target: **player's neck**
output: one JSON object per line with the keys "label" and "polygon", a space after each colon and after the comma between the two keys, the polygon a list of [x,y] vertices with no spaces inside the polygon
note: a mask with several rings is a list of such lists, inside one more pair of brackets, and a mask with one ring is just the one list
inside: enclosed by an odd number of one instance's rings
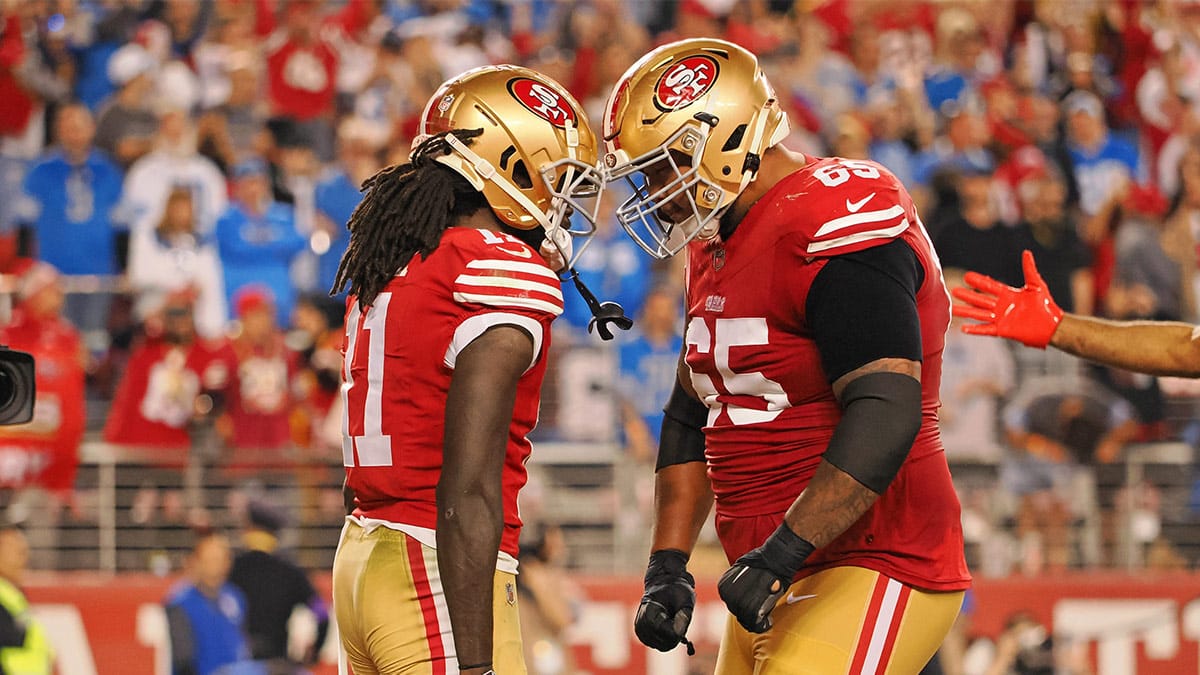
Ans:
{"label": "player's neck", "polygon": [[802,153],[790,150],[781,144],[768,149],[763,155],[757,175],[730,207],[725,219],[736,226],[745,216],[754,204],[780,181],[806,165],[810,159]]}
{"label": "player's neck", "polygon": [[460,217],[455,224],[457,226],[489,230],[498,232],[503,231],[502,226],[489,208],[481,208],[469,215]]}

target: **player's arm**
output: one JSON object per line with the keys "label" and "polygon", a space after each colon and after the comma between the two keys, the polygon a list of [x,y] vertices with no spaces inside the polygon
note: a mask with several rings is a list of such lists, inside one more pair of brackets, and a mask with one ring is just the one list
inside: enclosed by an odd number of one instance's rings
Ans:
{"label": "player's arm", "polygon": [[436,493],[438,511],[436,535],[438,565],[446,598],[461,672],[474,675],[490,670],[492,661],[493,610],[493,581],[503,527],[502,472],[519,379],[534,359],[534,341],[524,329],[504,324],[489,329],[458,352],[447,398],[443,465]]}
{"label": "player's arm", "polygon": [[720,581],[718,591],[745,629],[760,633],[771,627],[769,613],[810,553],[829,544],[859,519],[888,487],[908,455],[921,423],[921,332],[915,297],[923,281],[923,269],[911,247],[898,240],[878,247],[833,258],[818,273],[808,293],[805,310],[806,323],[815,340],[824,371],[844,412],[809,484],[790,507],[783,522],[763,545],[738,559]]}
{"label": "player's arm", "polygon": [[1050,345],[1077,356],[1124,369],[1163,376],[1200,377],[1200,327],[1177,322],[1115,321],[1064,313],[1055,303],[1037,269],[1032,254],[1028,250],[1022,255],[1026,284],[1020,289],[1007,286],[985,275],[968,271],[966,278],[969,288],[954,289],[954,297],[961,302],[954,309],[956,315],[982,322],[962,327],[966,333],[1004,337],[1020,341],[1028,346],[1043,348]]}
{"label": "player's arm", "polygon": [[642,643],[661,651],[668,651],[686,642],[685,638],[695,604],[694,579],[685,567],[714,500],[706,469],[703,428],[707,418],[707,408],[697,399],[688,379],[687,368],[681,353],[675,386],[665,407],[656,470],[654,517],[651,554],[644,580],[644,593],[635,620],[635,632]]}

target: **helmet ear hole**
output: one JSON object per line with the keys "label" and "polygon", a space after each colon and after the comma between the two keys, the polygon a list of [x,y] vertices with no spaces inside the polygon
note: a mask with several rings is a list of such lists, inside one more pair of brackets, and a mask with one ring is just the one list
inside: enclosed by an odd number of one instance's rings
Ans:
{"label": "helmet ear hole", "polygon": [[513,165],[512,174],[512,182],[519,188],[523,190],[530,190],[533,186],[533,181],[523,160],[519,160]]}

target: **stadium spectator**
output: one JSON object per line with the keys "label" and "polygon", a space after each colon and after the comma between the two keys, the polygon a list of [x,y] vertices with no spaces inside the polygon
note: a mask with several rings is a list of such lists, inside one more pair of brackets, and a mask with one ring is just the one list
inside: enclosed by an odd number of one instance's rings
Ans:
{"label": "stadium spectator", "polygon": [[290,443],[289,414],[293,404],[291,383],[296,365],[296,354],[286,346],[283,333],[276,324],[276,311],[269,289],[254,284],[244,286],[235,293],[233,302],[240,330],[230,339],[236,367],[231,376],[226,409],[228,421],[222,430],[228,446],[235,451],[250,450],[280,450]]}
{"label": "stadium spectator", "polygon": [[223,398],[233,366],[232,352],[224,340],[204,340],[196,335],[193,318],[195,298],[190,291],[176,291],[167,296],[162,307],[155,310],[146,318],[144,338],[131,355],[113,401],[104,430],[104,439],[112,443],[152,448],[164,464],[178,463],[190,445],[189,427],[194,421],[207,419]]}
{"label": "stadium spectator", "polygon": [[340,409],[341,402],[338,395],[341,383],[342,361],[341,349],[344,338],[343,322],[346,304],[319,291],[300,296],[293,312],[292,323],[293,330],[288,334],[288,343],[297,353],[297,375],[295,379],[295,393],[296,403],[292,415],[293,442],[299,447],[313,450],[315,455],[322,456],[324,449],[341,448]]}
{"label": "stadium spectator", "polygon": [[265,675],[265,669],[251,667],[249,645],[244,632],[246,617],[246,599],[240,590],[228,581],[232,560],[229,542],[223,535],[209,531],[198,533],[188,563],[187,578],[171,590],[164,602],[170,637],[172,675],[223,675],[228,672],[243,675]]}
{"label": "stadium spectator", "polygon": [[[948,334],[943,355],[942,382],[943,402],[939,412],[939,426],[949,461],[971,461],[998,463],[1004,452],[996,423],[999,406],[1017,384],[1015,364],[1007,346],[999,342],[975,340],[954,330],[965,321],[956,317]],[[947,268],[945,272],[947,288],[963,288],[962,269]]]}
{"label": "stadium spectator", "polygon": [[1015,231],[999,222],[992,193],[992,177],[990,173],[967,169],[957,179],[958,213],[933,237],[934,245],[944,267],[976,270],[1010,283],[1016,283],[1020,278],[1017,242]]}
{"label": "stadium spectator", "polygon": [[650,462],[657,455],[657,444],[663,417],[662,404],[669,396],[674,386],[682,337],[678,332],[680,298],[674,289],[660,288],[649,291],[643,305],[640,318],[634,325],[639,329],[618,346],[619,392],[622,402],[627,451],[640,462]]}
{"label": "stadium spectator", "polygon": [[[1170,209],[1166,217],[1168,222],[1167,228],[1177,240],[1172,242],[1170,250],[1175,253],[1197,250],[1197,242],[1200,238],[1195,223],[1200,223],[1200,142],[1193,142],[1182,156],[1177,169],[1179,189],[1172,199]],[[1191,321],[1200,315],[1200,277],[1196,269],[1200,254],[1181,260],[1181,267],[1192,279],[1192,285],[1182,289],[1185,300],[1182,316]]]}
{"label": "stadium spectator", "polygon": [[232,308],[234,295],[244,286],[255,283],[265,285],[273,296],[279,324],[285,322],[290,314],[295,296],[289,270],[292,260],[307,247],[307,241],[296,230],[294,214],[290,206],[272,200],[266,163],[257,157],[240,161],[233,169],[234,200],[216,224],[216,239],[224,271],[225,291]]}
{"label": "stadium spectator", "polygon": [[[68,105],[60,109],[55,126],[57,147],[47,152],[26,174],[23,186],[27,198],[22,220],[31,224],[36,241],[37,257],[51,264],[66,275],[112,275],[118,271],[117,235],[120,224],[116,220],[121,194],[121,172],[104,153],[92,146],[95,128],[90,112],[82,105]],[[65,315],[81,330],[90,332],[101,331],[107,326],[107,317],[111,296],[107,293],[68,296]]]}
{"label": "stadium spectator", "polygon": [[345,225],[362,197],[359,186],[380,168],[379,154],[386,139],[366,121],[352,116],[342,122],[338,130],[338,160],[317,183],[315,193],[316,218],[314,235],[326,242],[326,250],[319,254],[317,273],[317,290],[328,291],[332,288],[338,265],[349,241],[349,233]]}
{"label": "stadium spectator", "polygon": [[[248,504],[245,524],[241,536],[242,550],[234,558],[229,577],[230,583],[240,589],[246,600],[246,629],[252,658],[266,667],[270,675],[301,675],[308,672],[301,667],[314,665],[327,634],[329,625],[327,604],[315,589],[306,572],[279,551],[279,535],[287,524],[285,515],[276,505],[261,499],[252,499]],[[302,651],[304,655],[298,663],[289,658],[290,632],[288,623],[297,607],[306,607],[313,613],[317,624],[315,640]]]}
{"label": "stadium spectator", "polygon": [[196,232],[203,236],[211,234],[217,220],[227,207],[227,188],[225,178],[213,162],[197,152],[196,129],[189,117],[186,107],[172,103],[160,108],[159,129],[155,138],[154,150],[138,160],[130,167],[125,180],[123,213],[128,217],[133,232],[153,230],[160,221],[169,195],[173,189],[183,187],[191,191]]}
{"label": "stadium spectator", "polygon": [[572,581],[565,567],[567,548],[562,529],[555,525],[535,524],[525,526],[521,536],[520,573],[517,578],[517,591],[525,661],[530,672],[539,675],[565,675],[576,672],[575,660],[568,642],[568,631],[578,618],[582,608],[583,593]]}
{"label": "stadium spectator", "polygon": [[268,151],[269,137],[266,133],[267,117],[260,91],[260,76],[256,69],[256,62],[252,52],[241,52],[231,56],[223,66],[227,75],[228,89],[226,96],[200,116],[197,122],[198,147],[203,154],[214,161],[224,172],[235,166],[238,157],[248,153],[263,154]]}
{"label": "stadium spectator", "polygon": [[308,128],[312,134],[308,140],[321,158],[329,158],[332,139],[330,120],[333,113],[339,58],[338,51],[330,39],[333,35],[324,26],[318,14],[320,4],[311,0],[299,0],[287,4],[283,10],[282,25],[266,42],[267,94],[271,115],[311,123]]}
{"label": "stadium spectator", "polygon": [[1031,249],[1042,270],[1048,286],[1055,297],[1061,298],[1065,310],[1091,315],[1094,307],[1094,279],[1091,269],[1092,254],[1079,239],[1074,220],[1066,208],[1067,188],[1061,175],[1051,168],[1022,181],[1017,188],[1023,218],[1016,228],[1018,249]]}
{"label": "stadium spectator", "polygon": [[[1072,92],[1062,101],[1062,109],[1066,122],[1069,157],[1079,196],[1079,205],[1086,215],[1091,216],[1104,212],[1106,204],[1119,203],[1123,200],[1122,187],[1139,178],[1139,155],[1136,147],[1123,138],[1113,134],[1107,126],[1103,104],[1096,95],[1086,91]],[[1092,234],[1099,234],[1094,228]]]}
{"label": "stadium spectator", "polygon": [[192,190],[177,186],[171,189],[157,227],[135,231],[131,237],[127,274],[129,283],[136,294],[135,312],[144,319],[151,308],[160,305],[164,296],[175,291],[189,290],[195,293],[196,330],[205,338],[217,338],[222,334],[228,316],[220,261],[215,246],[198,232]]}
{"label": "stadium spectator", "polygon": [[0,344],[32,354],[36,361],[34,419],[27,424],[0,427],[0,486],[11,488],[38,486],[50,491],[60,503],[70,501],[75,484],[79,447],[85,430],[84,387],[86,356],[78,331],[62,316],[64,297],[59,274],[50,264],[38,262],[22,274],[16,296],[17,302],[11,321],[0,330]]}
{"label": "stadium spectator", "polygon": [[21,588],[27,571],[29,556],[29,546],[22,531],[11,524],[0,525],[0,672],[27,675],[51,675],[54,671],[54,655],[49,635],[41,621],[32,615],[29,603]]}
{"label": "stadium spectator", "polygon": [[128,43],[116,50],[107,61],[107,77],[118,89],[99,109],[96,136],[96,144],[108,153],[124,168],[153,149],[158,120],[153,110],[153,102],[157,62],[139,43]]}
{"label": "stadium spectator", "polygon": [[1069,526],[1074,519],[1090,516],[1097,508],[1092,476],[1094,467],[1118,461],[1124,446],[1138,434],[1138,422],[1129,403],[1087,378],[1026,379],[1005,409],[1003,415],[1006,437],[1016,452],[1006,459],[1001,478],[1008,490],[1018,497],[1017,533],[1023,540],[1026,573],[1037,573],[1044,567],[1061,571],[1076,561],[1070,547]]}
{"label": "stadium spectator", "polygon": [[936,25],[935,59],[929,72],[924,79],[925,92],[930,108],[945,115],[947,103],[963,103],[966,97],[976,93],[976,88],[986,76],[985,52],[987,47],[986,36],[983,28],[969,10],[958,7],[948,7],[938,14]]}
{"label": "stadium spectator", "polygon": [[1192,287],[1191,264],[1186,277],[1183,264],[1197,256],[1191,244],[1192,233],[1168,229],[1163,218],[1169,205],[1156,187],[1134,185],[1122,205],[1122,219],[1116,231],[1114,244],[1116,259],[1114,282],[1124,288],[1142,288],[1152,300],[1152,307],[1131,306],[1111,313],[1115,318],[1136,318],[1166,320],[1180,320],[1184,315],[1184,289]]}

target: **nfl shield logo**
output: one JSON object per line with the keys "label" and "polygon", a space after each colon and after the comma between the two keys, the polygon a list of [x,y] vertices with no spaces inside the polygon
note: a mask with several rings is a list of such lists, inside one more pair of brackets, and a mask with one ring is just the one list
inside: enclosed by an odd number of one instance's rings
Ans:
{"label": "nfl shield logo", "polygon": [[714,250],[712,256],[712,266],[714,270],[720,270],[724,267],[726,258],[726,253],[724,248],[719,248]]}
{"label": "nfl shield logo", "polygon": [[508,605],[512,606],[516,604],[516,600],[514,584],[511,581],[505,584],[506,601]]}

